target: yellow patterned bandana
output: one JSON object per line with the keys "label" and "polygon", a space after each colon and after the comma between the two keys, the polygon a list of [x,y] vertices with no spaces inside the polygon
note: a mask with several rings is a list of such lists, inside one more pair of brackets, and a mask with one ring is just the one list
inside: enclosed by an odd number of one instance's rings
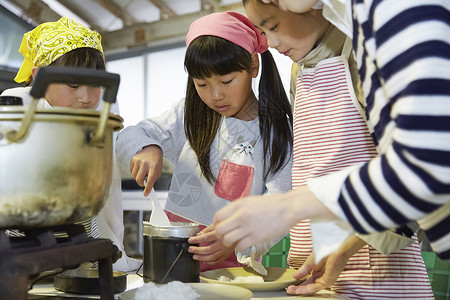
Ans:
{"label": "yellow patterned bandana", "polygon": [[41,24],[31,31],[27,32],[24,36],[20,47],[19,52],[23,54],[24,60],[14,80],[19,83],[24,82],[29,82],[32,75],[31,71],[33,67],[40,67],[47,66],[63,55],[72,50],[79,48],[87,47],[96,49],[103,53],[100,34],[85,27],[77,22],[66,17],[62,17],[61,19],[55,22],[49,22]]}

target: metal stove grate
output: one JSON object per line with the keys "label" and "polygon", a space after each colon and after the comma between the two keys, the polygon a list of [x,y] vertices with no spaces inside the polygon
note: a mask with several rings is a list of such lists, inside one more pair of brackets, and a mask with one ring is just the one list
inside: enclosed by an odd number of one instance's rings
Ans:
{"label": "metal stove grate", "polygon": [[[112,266],[113,258],[117,252],[117,248],[109,239],[96,239],[88,238],[82,225],[71,224],[57,227],[28,229],[23,230],[23,237],[10,237],[5,230],[0,231],[0,294],[3,299],[9,299],[24,300],[28,299],[28,293],[29,279],[42,272],[60,268],[69,269],[78,267],[81,263],[97,261],[99,269],[100,295],[101,299],[114,300]],[[64,237],[60,237],[62,231]]]}

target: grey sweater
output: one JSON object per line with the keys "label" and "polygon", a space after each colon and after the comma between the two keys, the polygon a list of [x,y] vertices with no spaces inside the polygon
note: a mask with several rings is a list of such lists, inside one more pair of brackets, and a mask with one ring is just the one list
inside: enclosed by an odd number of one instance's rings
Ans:
{"label": "grey sweater", "polygon": [[129,126],[119,133],[116,145],[117,158],[123,169],[128,169],[132,157],[143,147],[150,145],[158,145],[163,150],[164,156],[174,164],[175,168],[165,209],[184,218],[206,225],[211,224],[215,212],[226,205],[231,201],[247,195],[259,195],[269,193],[282,193],[291,190],[292,154],[288,163],[276,175],[270,176],[264,181],[263,176],[263,158],[262,141],[260,137],[258,120],[244,121],[231,117],[223,118],[219,128],[218,133],[211,146],[210,155],[210,163],[212,172],[217,181],[212,185],[203,177],[195,154],[186,139],[184,128],[184,99],[176,104],[168,111],[158,117],[146,119],[134,126]]}

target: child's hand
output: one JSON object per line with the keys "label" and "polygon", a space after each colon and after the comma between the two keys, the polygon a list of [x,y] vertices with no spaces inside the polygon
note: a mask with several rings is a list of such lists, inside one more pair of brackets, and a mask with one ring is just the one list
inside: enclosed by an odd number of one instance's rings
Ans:
{"label": "child's hand", "polygon": [[196,236],[189,238],[188,242],[191,244],[201,244],[199,247],[195,246],[190,246],[188,251],[194,254],[193,257],[195,260],[202,261],[210,265],[215,265],[219,264],[225,260],[230,255],[234,252],[234,247],[225,247],[222,242],[218,240],[213,226],[209,226],[197,234]]}
{"label": "child's hand", "polygon": [[[130,171],[133,177],[140,186],[145,187],[144,192],[144,196],[148,196],[150,193],[156,180],[161,174],[163,166],[163,155],[161,150],[159,146],[154,145],[150,145],[143,148],[142,150],[132,157],[130,164]],[[146,180],[146,183],[143,182]]]}
{"label": "child's hand", "polygon": [[323,289],[330,288],[335,283],[339,276],[346,266],[348,261],[353,254],[366,245],[364,241],[355,236],[348,238],[345,242],[339,249],[320,261],[318,264],[315,264],[313,252],[311,253],[302,266],[298,269],[294,275],[295,278],[300,279],[310,275],[304,282],[296,286],[292,285],[287,288],[287,293],[295,295],[300,294],[307,295],[311,295]]}

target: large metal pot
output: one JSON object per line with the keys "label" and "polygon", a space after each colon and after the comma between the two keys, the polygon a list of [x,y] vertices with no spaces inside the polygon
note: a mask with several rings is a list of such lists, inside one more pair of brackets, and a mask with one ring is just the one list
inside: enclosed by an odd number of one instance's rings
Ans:
{"label": "large metal pot", "polygon": [[[98,214],[106,200],[111,180],[113,152],[113,131],[123,128],[121,116],[109,114],[110,104],[115,101],[120,79],[119,75],[95,70],[53,67],[39,69],[30,93],[34,100],[26,108],[18,106],[0,106],[0,228],[18,228],[52,226],[72,223],[90,218]],[[45,95],[46,87],[51,83],[61,83],[84,84],[107,87],[104,96],[104,106],[102,112],[65,108],[57,108],[36,110],[37,100]]]}

